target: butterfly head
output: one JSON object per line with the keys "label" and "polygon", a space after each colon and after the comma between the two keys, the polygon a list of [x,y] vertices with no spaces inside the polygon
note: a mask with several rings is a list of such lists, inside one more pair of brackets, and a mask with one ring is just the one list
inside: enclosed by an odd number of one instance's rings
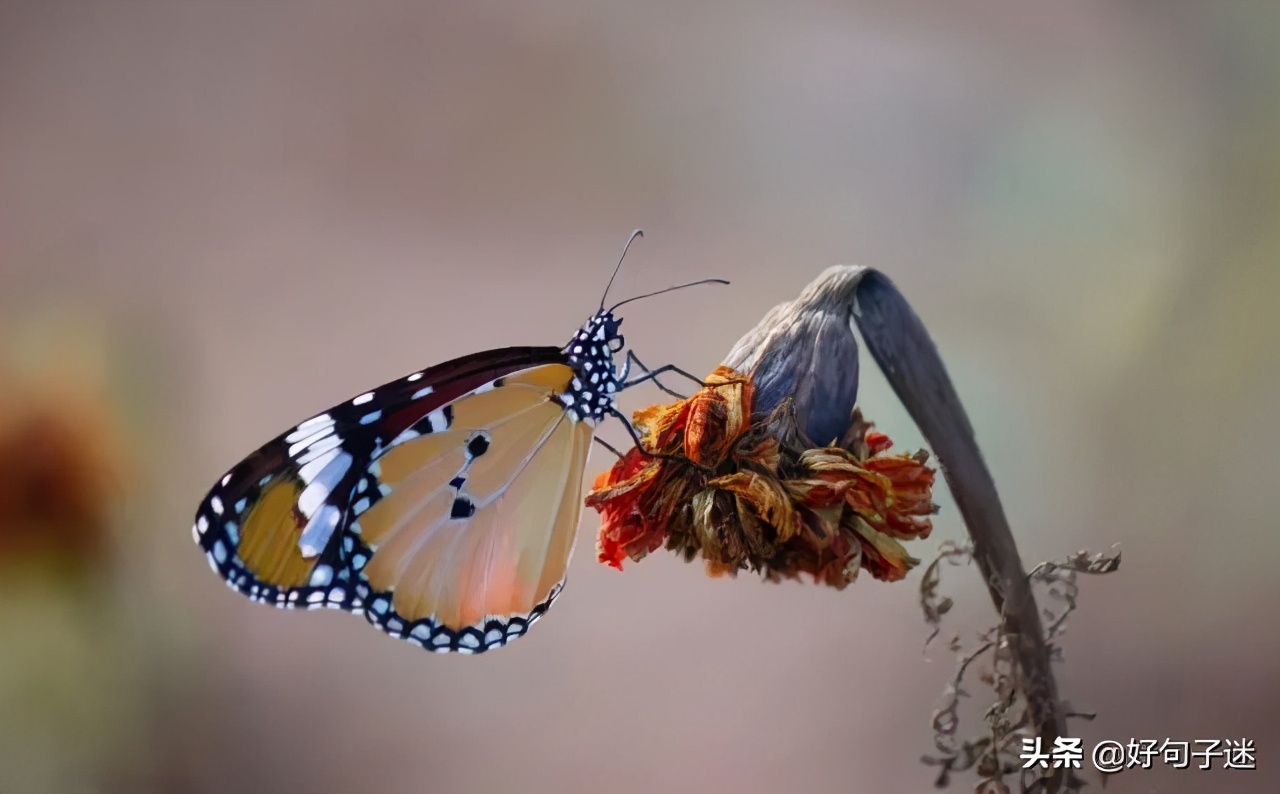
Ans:
{"label": "butterfly head", "polygon": [[601,309],[587,321],[564,349],[568,365],[576,372],[567,392],[558,396],[573,421],[589,420],[596,422],[607,416],[614,405],[615,395],[621,389],[622,379],[613,356],[623,349],[625,341],[619,330],[622,320],[614,316],[611,310]]}

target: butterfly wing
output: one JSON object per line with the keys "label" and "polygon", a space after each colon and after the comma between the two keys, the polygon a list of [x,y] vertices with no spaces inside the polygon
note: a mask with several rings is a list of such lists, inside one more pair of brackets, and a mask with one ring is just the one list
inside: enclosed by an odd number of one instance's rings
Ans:
{"label": "butterfly wing", "polygon": [[287,608],[332,607],[361,613],[386,632],[438,651],[480,652],[519,636],[548,608],[562,586],[580,512],[581,479],[593,430],[589,423],[572,421],[554,395],[565,393],[575,375],[560,349],[521,347],[474,354],[400,379],[309,419],[263,446],[220,480],[198,508],[194,532],[212,567],[234,588],[253,599]]}
{"label": "butterfly wing", "polygon": [[566,389],[574,373],[564,365],[545,365],[505,377],[500,388],[470,394],[454,403],[450,428],[446,432],[408,441],[379,459],[373,470],[388,495],[358,516],[359,535],[374,553],[362,571],[376,595],[369,607],[368,617],[391,634],[419,640],[435,649],[476,651],[502,644],[525,631],[559,593],[572,550],[581,506],[581,480],[593,431],[590,424],[571,421],[561,405],[549,397]]}

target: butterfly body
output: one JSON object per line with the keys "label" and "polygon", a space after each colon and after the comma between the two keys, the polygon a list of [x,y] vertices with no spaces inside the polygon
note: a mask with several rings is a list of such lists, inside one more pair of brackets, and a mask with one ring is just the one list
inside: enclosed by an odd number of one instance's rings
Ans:
{"label": "butterfly body", "polygon": [[626,384],[628,366],[614,363],[625,342],[612,312],[601,308],[564,347],[511,347],[465,356],[385,384],[300,423],[258,449],[219,480],[199,506],[193,532],[211,567],[234,589],[259,602],[297,609],[330,608],[360,613],[386,633],[434,651],[483,652],[520,636],[546,611],[562,589],[581,510],[581,479],[596,424],[615,410],[614,397]]}

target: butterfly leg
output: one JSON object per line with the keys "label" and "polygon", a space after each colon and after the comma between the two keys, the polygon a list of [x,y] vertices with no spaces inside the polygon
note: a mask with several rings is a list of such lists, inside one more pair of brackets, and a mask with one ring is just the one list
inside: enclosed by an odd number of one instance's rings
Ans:
{"label": "butterfly leg", "polygon": [[608,450],[621,460],[625,456],[615,447],[602,439],[598,437],[594,437],[593,440]]}
{"label": "butterfly leg", "polygon": [[653,452],[646,449],[641,438],[635,428],[625,415],[615,407],[611,406],[607,411],[621,421],[631,437],[636,449],[643,455],[650,458],[675,461],[698,469],[708,476],[715,474],[710,468],[695,462],[684,456]]}
{"label": "butterfly leg", "polygon": [[635,364],[646,372],[646,374],[628,381],[624,379],[623,389],[650,380],[663,392],[680,399],[687,399],[687,395],[681,394],[669,388],[658,380],[658,376],[667,372],[673,372],[682,376],[699,385],[700,389],[706,385],[702,380],[683,370],[673,365],[665,365],[656,369],[651,369],[640,360],[632,351],[628,349],[627,358],[628,371],[631,363]]}

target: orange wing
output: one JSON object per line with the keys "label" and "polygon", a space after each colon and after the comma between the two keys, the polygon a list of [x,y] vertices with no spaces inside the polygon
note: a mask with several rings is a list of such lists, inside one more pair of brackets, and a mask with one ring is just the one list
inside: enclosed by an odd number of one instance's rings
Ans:
{"label": "orange wing", "polygon": [[413,401],[433,396],[435,386],[418,384],[419,374],[404,380],[413,393],[405,405],[366,394],[351,400],[354,416],[339,415],[339,408],[308,420],[249,458],[220,481],[202,503],[193,532],[216,572],[250,598],[284,608],[332,608],[360,612],[386,633],[436,651],[480,652],[522,635],[559,594],[573,547],[581,509],[581,481],[595,424],[574,419],[563,401],[575,382],[575,369],[561,362],[524,367],[426,407]]}
{"label": "orange wing", "polygon": [[358,516],[351,528],[372,554],[360,572],[373,590],[365,613],[384,630],[435,649],[473,651],[499,645],[520,634],[545,611],[560,590],[572,552],[581,508],[581,481],[593,432],[591,424],[572,421],[552,395],[565,391],[574,375],[568,366],[547,364],[502,379],[500,385],[468,394],[452,403],[447,429],[395,443],[369,468],[383,497]]}
{"label": "orange wing", "polygon": [[613,360],[625,343],[611,309],[600,309],[588,319],[564,348],[520,346],[481,352],[425,369],[361,394],[291,428],[238,463],[207,493],[197,510],[192,534],[213,569],[234,589],[257,601],[283,608],[329,608],[359,612],[385,632],[436,651],[481,652],[521,635],[545,612],[561,590],[581,511],[581,479],[596,424],[616,412],[614,395],[629,384]]}

